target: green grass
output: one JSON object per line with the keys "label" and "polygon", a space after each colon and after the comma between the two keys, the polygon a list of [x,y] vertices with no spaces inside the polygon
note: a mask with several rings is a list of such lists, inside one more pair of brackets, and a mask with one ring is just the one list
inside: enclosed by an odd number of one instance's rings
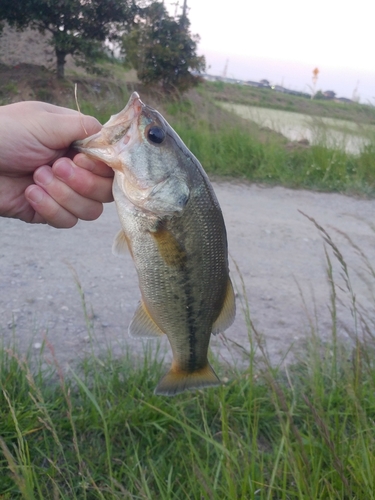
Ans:
{"label": "green grass", "polygon": [[[260,334],[252,324],[246,295],[242,306],[249,329],[250,350],[246,354],[246,366],[242,369],[222,369],[214,359],[215,368],[227,382],[222,387],[183,394],[171,399],[153,395],[153,389],[165,369],[151,351],[145,351],[143,359],[135,362],[130,352],[119,359],[114,359],[109,352],[101,358],[90,356],[76,372],[62,373],[49,344],[42,348],[54,361],[48,370],[34,365],[15,350],[3,347],[0,352],[0,499],[11,499],[203,499],[375,499],[375,338],[373,332],[373,310],[362,311],[352,288],[348,269],[339,249],[325,230],[316,224],[325,242],[327,263],[327,281],[331,291],[331,340],[324,343],[319,340],[313,322],[303,355],[297,355],[296,361],[284,369],[271,365]],[[343,280],[340,285],[341,292],[345,289],[354,324],[345,326],[353,339],[353,344],[339,342],[338,289],[331,258],[338,260]],[[374,279],[375,270],[362,253],[364,270]],[[361,254],[359,247],[349,242]]]}
{"label": "green grass", "polygon": [[224,177],[235,177],[257,182],[281,185],[288,187],[361,194],[373,196],[375,192],[375,142],[364,148],[360,155],[351,155],[338,149],[332,149],[319,144],[308,147],[293,145],[289,148],[278,140],[269,140],[265,142],[250,134],[241,127],[233,128],[223,128],[212,131],[208,124],[197,123],[192,126],[180,122],[175,124],[175,128],[188,147],[200,161],[207,172]]}

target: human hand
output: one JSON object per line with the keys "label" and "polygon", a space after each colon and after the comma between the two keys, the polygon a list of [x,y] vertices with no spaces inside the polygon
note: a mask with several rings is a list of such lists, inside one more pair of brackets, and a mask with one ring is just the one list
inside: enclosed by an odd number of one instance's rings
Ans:
{"label": "human hand", "polygon": [[0,107],[0,215],[17,218],[31,223],[47,223],[56,227],[73,227],[79,218],[85,220],[95,220],[101,213],[103,208],[102,203],[112,201],[111,187],[113,174],[112,170],[103,163],[94,161],[81,154],[76,155],[70,147],[72,142],[97,132],[101,126],[95,118],[81,114],[73,110],[39,102],[24,102]]}

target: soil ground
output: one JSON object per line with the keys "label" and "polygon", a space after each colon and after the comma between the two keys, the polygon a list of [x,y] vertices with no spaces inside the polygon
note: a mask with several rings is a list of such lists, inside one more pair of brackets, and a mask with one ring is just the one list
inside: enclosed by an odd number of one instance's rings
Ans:
{"label": "soil ground", "polygon": [[[228,231],[231,273],[238,290],[237,304],[238,310],[234,325],[226,333],[226,337],[220,335],[212,339],[212,349],[223,363],[245,363],[243,352],[232,341],[248,350],[249,340],[242,307],[244,296],[235,262],[244,281],[253,323],[263,336],[273,363],[279,362],[293,344],[296,352],[303,352],[307,338],[311,335],[310,320],[315,326],[316,332],[323,341],[331,337],[330,293],[323,241],[317,229],[299,210],[314,218],[330,232],[348,264],[357,301],[367,312],[371,310],[372,288],[354,270],[364,270],[361,258],[344,237],[334,229],[344,232],[374,261],[375,255],[375,233],[371,228],[375,206],[375,200],[356,199],[337,194],[328,194],[216,181],[213,185],[222,207]],[[81,222],[71,230],[58,230],[44,225],[29,225],[16,220],[0,218],[0,335],[7,343],[13,339],[23,352],[30,347],[37,353],[44,340],[48,340],[59,362],[65,369],[92,351],[102,355],[109,345],[115,355],[121,355],[128,346],[135,355],[142,353],[144,342],[127,337],[127,329],[139,299],[137,278],[130,256],[116,257],[111,254],[112,240],[120,227],[114,203],[106,206],[103,215],[95,222]],[[338,284],[337,292],[344,304],[338,310],[340,336],[345,339],[354,326],[340,266],[330,251]],[[91,343],[75,274],[81,284],[94,334]],[[149,341],[152,349],[156,349],[157,342]]]}

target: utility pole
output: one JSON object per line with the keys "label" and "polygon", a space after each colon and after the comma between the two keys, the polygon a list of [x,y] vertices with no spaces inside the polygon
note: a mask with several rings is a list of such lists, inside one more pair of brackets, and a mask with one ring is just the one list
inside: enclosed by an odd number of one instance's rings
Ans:
{"label": "utility pole", "polygon": [[184,0],[183,8],[182,17],[186,18],[184,17],[186,17],[187,7],[187,0]]}
{"label": "utility pole", "polygon": [[184,0],[183,6],[182,9],[182,14],[180,24],[181,22],[181,28],[184,29],[187,25],[187,0]]}
{"label": "utility pole", "polygon": [[222,75],[223,77],[227,77],[227,73],[228,69],[229,59],[226,60],[226,61]]}

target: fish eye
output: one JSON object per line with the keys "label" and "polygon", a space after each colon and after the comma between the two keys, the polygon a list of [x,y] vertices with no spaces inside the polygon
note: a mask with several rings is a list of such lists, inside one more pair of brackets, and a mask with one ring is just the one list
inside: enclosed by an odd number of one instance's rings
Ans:
{"label": "fish eye", "polygon": [[147,135],[147,137],[150,142],[157,144],[161,144],[164,140],[166,135],[164,130],[161,127],[157,126],[153,126],[148,130]]}

